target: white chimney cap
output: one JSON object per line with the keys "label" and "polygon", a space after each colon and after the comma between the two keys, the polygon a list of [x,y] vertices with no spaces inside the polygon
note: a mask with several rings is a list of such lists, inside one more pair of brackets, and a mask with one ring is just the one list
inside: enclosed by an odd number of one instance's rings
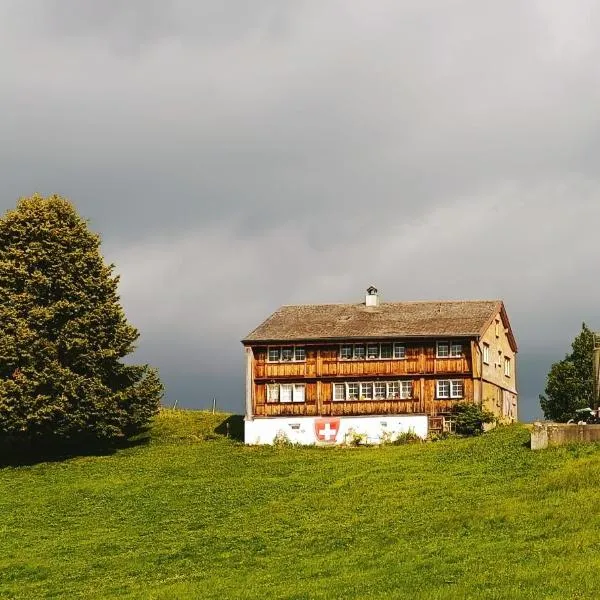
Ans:
{"label": "white chimney cap", "polygon": [[365,304],[368,307],[375,307],[379,305],[378,289],[373,286],[369,286],[366,291]]}

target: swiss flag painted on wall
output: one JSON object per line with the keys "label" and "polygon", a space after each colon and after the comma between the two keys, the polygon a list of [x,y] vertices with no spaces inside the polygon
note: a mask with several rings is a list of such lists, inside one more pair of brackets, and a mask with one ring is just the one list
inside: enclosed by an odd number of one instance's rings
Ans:
{"label": "swiss flag painted on wall", "polygon": [[321,442],[328,442],[332,443],[335,442],[340,426],[340,418],[319,418],[315,420],[315,435],[317,440]]}

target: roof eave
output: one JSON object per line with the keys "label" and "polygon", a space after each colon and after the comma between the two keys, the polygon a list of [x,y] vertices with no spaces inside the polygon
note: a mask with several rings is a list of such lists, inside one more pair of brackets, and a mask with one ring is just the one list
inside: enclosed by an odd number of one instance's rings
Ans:
{"label": "roof eave", "polygon": [[263,344],[276,343],[281,344],[286,343],[305,342],[303,343],[333,342],[337,343],[345,341],[350,341],[380,339],[387,339],[392,340],[396,339],[405,340],[417,339],[452,338],[476,338],[480,336],[479,332],[470,332],[466,333],[458,333],[446,334],[440,333],[412,334],[408,335],[404,334],[375,335],[365,336],[343,336],[329,337],[309,338],[305,337],[289,338],[275,338],[245,339],[241,340],[242,345]]}

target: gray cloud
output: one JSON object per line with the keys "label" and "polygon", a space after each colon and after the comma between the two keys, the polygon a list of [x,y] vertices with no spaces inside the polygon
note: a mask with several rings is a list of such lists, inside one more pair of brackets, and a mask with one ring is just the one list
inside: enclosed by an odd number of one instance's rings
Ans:
{"label": "gray cloud", "polygon": [[232,407],[240,368],[238,340],[281,303],[357,300],[366,284],[376,283],[388,299],[504,297],[521,346],[521,381],[531,415],[543,381],[543,365],[562,356],[583,319],[594,323],[600,288],[595,272],[594,248],[600,212],[597,166],[600,150],[599,10],[592,1],[570,4],[555,0],[532,2],[351,2],[183,2],[4,1],[0,3],[0,170],[5,209],[21,194],[59,192],[71,197],[105,239],[105,252],[122,274],[122,296],[129,315],[143,332],[139,355],[162,366],[173,392],[190,404],[221,382]]}

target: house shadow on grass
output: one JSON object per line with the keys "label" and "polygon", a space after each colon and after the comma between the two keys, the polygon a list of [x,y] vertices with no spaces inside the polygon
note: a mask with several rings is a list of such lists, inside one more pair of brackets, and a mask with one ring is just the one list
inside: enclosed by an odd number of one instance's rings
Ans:
{"label": "house shadow on grass", "polygon": [[216,434],[228,437],[236,441],[243,442],[244,436],[244,419],[242,415],[231,415],[216,427],[214,431]]}
{"label": "house shadow on grass", "polygon": [[0,468],[30,466],[46,462],[59,462],[78,457],[91,457],[110,456],[120,450],[148,444],[150,440],[149,435],[143,434],[132,439],[103,444],[89,441],[69,444],[43,443],[34,446],[30,443],[13,441],[9,442],[0,440]]}

